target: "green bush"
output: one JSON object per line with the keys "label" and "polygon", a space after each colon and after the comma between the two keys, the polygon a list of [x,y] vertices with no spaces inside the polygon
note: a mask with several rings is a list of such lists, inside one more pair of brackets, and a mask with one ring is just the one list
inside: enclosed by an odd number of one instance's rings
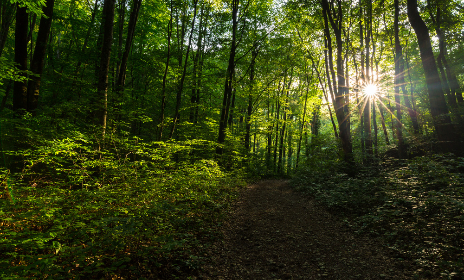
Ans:
{"label": "green bush", "polygon": [[[205,246],[214,239],[224,210],[235,196],[237,188],[243,185],[243,180],[232,178],[220,168],[209,152],[214,149],[214,143],[199,140],[175,142],[148,142],[136,137],[121,137],[109,134],[104,144],[96,145],[95,135],[88,131],[84,133],[76,125],[60,126],[62,130],[58,131],[55,126],[39,118],[30,119],[26,116],[22,119],[13,120],[18,126],[4,135],[13,145],[6,146],[5,151],[10,164],[18,167],[14,173],[3,167],[0,171],[3,193],[0,199],[0,224],[2,228],[0,242],[0,279],[43,278],[63,279],[87,277],[92,278],[151,278],[170,279],[196,269],[202,261]],[[25,127],[35,127],[24,134]],[[8,187],[4,178],[11,182]]]}

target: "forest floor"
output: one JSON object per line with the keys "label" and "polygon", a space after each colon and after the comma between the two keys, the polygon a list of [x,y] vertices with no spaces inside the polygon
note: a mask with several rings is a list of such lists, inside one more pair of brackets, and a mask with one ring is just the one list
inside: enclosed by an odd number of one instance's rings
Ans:
{"label": "forest floor", "polygon": [[410,270],[407,262],[396,260],[378,240],[352,233],[339,219],[328,212],[308,196],[293,190],[287,180],[265,180],[246,187],[233,207],[222,229],[224,239],[213,245],[210,250],[211,262],[203,266],[200,275],[194,279],[411,279],[413,274]]}

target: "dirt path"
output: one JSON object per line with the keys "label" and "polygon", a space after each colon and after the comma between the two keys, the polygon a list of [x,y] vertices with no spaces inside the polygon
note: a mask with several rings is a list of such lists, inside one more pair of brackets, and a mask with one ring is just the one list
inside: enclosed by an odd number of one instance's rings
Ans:
{"label": "dirt path", "polygon": [[391,258],[381,246],[369,239],[353,235],[333,217],[310,199],[292,190],[287,180],[267,180],[248,186],[234,207],[229,220],[223,227],[224,241],[213,246],[211,253],[213,260],[211,264],[205,265],[198,279],[410,279],[403,270],[402,265]]}

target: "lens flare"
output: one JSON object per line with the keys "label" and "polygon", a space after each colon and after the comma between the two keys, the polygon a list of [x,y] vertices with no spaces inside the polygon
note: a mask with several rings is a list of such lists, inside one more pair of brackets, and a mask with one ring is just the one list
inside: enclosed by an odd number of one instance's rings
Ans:
{"label": "lens flare", "polygon": [[377,95],[378,91],[377,86],[373,84],[371,84],[367,85],[364,89],[364,94],[368,97],[373,97]]}

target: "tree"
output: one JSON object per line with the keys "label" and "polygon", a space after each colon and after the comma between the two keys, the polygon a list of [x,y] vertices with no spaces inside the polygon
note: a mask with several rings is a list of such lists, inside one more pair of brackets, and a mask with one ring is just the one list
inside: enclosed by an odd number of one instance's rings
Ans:
{"label": "tree", "polygon": [[41,82],[41,77],[43,72],[44,66],[44,61],[46,53],[46,48],[49,37],[50,29],[53,15],[53,11],[55,0],[47,0],[46,4],[43,9],[43,15],[40,21],[39,30],[36,41],[33,57],[30,68],[32,74],[28,83],[27,90],[27,110],[34,113],[37,108],[38,104],[40,86]]}
{"label": "tree", "polygon": [[232,37],[230,45],[230,49],[228,63],[225,80],[223,99],[222,103],[221,112],[219,123],[218,146],[216,150],[216,154],[223,154],[223,145],[225,141],[226,135],[226,131],[228,123],[229,111],[231,105],[231,101],[234,78],[235,70],[235,58],[237,46],[237,38],[238,16],[239,0],[231,0],[231,7],[232,27],[231,34],[232,32]]}
{"label": "tree", "polygon": [[442,152],[458,152],[460,150],[454,129],[452,125],[445,99],[444,94],[432,49],[428,28],[420,15],[417,8],[417,0],[407,0],[408,18],[416,34],[418,40],[422,64],[425,74],[429,100],[430,104],[430,110],[432,115],[437,137],[439,141],[439,147]]}
{"label": "tree", "polygon": [[[350,116],[346,114],[344,106],[348,106],[345,96],[347,93],[343,61],[343,48],[342,31],[343,13],[342,4],[341,0],[336,0],[337,8],[335,13],[334,3],[328,3],[328,0],[321,0],[321,2],[326,29],[326,37],[329,38],[331,34],[328,34],[327,20],[329,20],[336,39],[337,53],[337,73],[338,81],[336,91],[334,86],[335,95],[334,106],[340,132],[340,137],[344,154],[344,160],[349,163],[353,162],[352,148],[350,126]],[[331,43],[328,39],[329,48],[329,52],[331,52]],[[333,80],[335,86],[335,77]],[[331,67],[331,71],[333,71],[333,67]]]}
{"label": "tree", "polygon": [[399,158],[406,158],[403,136],[401,118],[402,120],[401,104],[399,92],[400,91],[400,87],[404,85],[404,67],[402,67],[402,49],[399,37],[399,0],[394,0],[394,4],[395,14],[394,18],[395,48],[395,97],[396,109],[397,115],[395,120],[396,124],[396,133],[398,141],[398,148]]}
{"label": "tree", "polygon": [[15,39],[15,56],[14,60],[20,72],[20,76],[22,76],[22,80],[14,82],[13,110],[18,111],[22,110],[27,111],[27,80],[26,82],[27,58],[28,26],[28,15],[26,7],[21,7],[18,2],[16,12]]}
{"label": "tree", "polygon": [[98,70],[97,83],[97,115],[98,117],[97,124],[101,126],[102,130],[102,139],[104,139],[106,130],[107,120],[107,108],[108,86],[108,75],[110,64],[111,51],[113,39],[113,26],[114,18],[115,0],[105,0],[103,10],[102,21],[103,35],[101,49],[100,62]]}

